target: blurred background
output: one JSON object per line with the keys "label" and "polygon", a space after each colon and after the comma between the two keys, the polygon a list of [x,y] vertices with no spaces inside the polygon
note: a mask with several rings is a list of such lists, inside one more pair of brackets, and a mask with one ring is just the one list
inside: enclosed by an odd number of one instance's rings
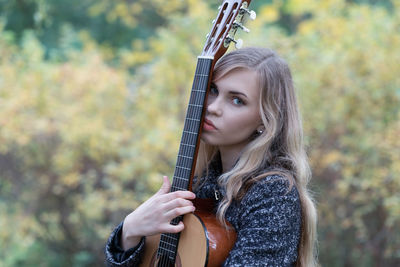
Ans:
{"label": "blurred background", "polygon": [[[0,266],[103,266],[103,248],[110,232],[129,212],[159,188],[163,174],[172,176],[196,62],[221,0],[124,0],[0,0]],[[239,35],[247,46],[253,45],[273,48],[288,61],[293,73],[303,117],[307,148],[313,172],[312,188],[319,209],[319,258],[322,266],[400,266],[400,0],[254,0],[250,7],[257,11],[257,19],[248,23],[251,33]]]}

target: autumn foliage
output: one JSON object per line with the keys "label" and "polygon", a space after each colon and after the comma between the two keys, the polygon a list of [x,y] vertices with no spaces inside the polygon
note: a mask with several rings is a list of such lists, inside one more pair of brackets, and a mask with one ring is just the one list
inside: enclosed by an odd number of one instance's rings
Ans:
{"label": "autumn foliage", "polygon": [[[112,228],[159,187],[162,175],[172,175],[196,60],[216,12],[217,1],[166,1],[71,1],[25,1],[0,1],[0,266],[103,266],[103,247]],[[288,61],[293,73],[302,113],[308,153],[313,172],[312,186],[318,209],[319,258],[322,266],[400,266],[400,5],[398,1],[293,0],[279,1],[253,1],[258,17],[256,21],[247,23],[251,34],[239,34],[246,44],[273,48]]]}

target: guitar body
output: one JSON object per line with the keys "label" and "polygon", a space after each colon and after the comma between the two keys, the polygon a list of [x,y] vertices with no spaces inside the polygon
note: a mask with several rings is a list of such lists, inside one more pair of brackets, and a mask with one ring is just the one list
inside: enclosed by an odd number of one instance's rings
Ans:
{"label": "guitar body", "polygon": [[[236,239],[236,234],[233,229],[227,230],[217,221],[215,215],[202,210],[198,210],[193,214],[188,214],[184,216],[183,221],[185,227],[180,236],[175,266],[180,267],[214,267],[221,266],[232,248]],[[157,257],[157,251],[160,240],[160,235],[146,237],[144,257],[140,267],[152,267],[157,266],[158,262]]]}

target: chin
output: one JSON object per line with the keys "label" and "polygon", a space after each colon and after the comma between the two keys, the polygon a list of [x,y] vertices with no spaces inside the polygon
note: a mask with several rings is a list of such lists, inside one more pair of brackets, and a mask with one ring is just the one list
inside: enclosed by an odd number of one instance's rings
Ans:
{"label": "chin", "polygon": [[210,145],[216,146],[219,145],[219,142],[215,142],[215,140],[211,140],[213,139],[206,136],[204,136],[204,132],[201,137],[201,142],[202,140],[205,144]]}

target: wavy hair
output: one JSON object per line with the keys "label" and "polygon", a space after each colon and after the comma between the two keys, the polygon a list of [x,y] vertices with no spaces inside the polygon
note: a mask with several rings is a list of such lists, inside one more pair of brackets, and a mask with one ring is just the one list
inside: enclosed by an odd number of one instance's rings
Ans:
{"label": "wavy hair", "polygon": [[[317,212],[313,200],[307,186],[311,177],[311,174],[303,143],[303,132],[291,72],[286,62],[270,49],[250,47],[236,50],[225,55],[215,65],[213,76],[215,82],[234,69],[247,69],[255,71],[258,77],[258,83],[261,89],[259,105],[261,119],[266,130],[260,135],[251,137],[249,142],[242,152],[239,159],[231,170],[221,175],[218,179],[219,185],[225,189],[226,193],[217,210],[217,216],[220,222],[225,224],[225,213],[233,200],[241,200],[253,183],[270,175],[279,175],[288,180],[290,187],[295,186],[300,194],[302,220],[300,243],[298,249],[297,266],[305,267],[318,266],[315,249]],[[200,175],[207,171],[207,167],[218,151],[217,147],[201,142],[196,168],[196,175]]]}

